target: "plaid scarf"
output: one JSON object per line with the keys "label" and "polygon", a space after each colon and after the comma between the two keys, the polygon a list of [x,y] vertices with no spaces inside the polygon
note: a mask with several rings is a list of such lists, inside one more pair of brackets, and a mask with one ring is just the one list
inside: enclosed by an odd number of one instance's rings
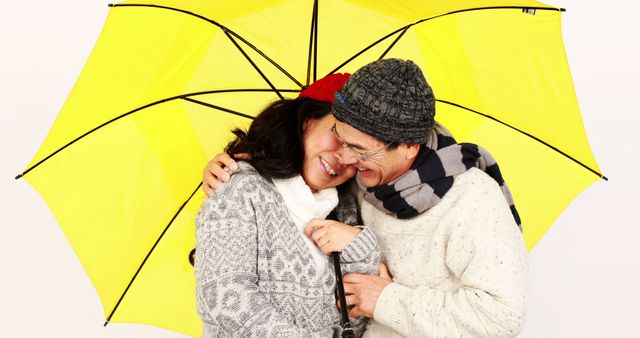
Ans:
{"label": "plaid scarf", "polygon": [[426,145],[422,147],[412,167],[404,174],[392,182],[385,185],[365,189],[358,181],[359,188],[364,192],[364,199],[385,213],[396,214],[398,219],[405,219],[413,217],[437,205],[454,183],[454,176],[476,167],[484,171],[498,183],[510,208],[516,223],[521,230],[521,221],[513,201],[511,193],[503,179],[497,163],[490,153],[475,144],[465,143],[458,144],[449,131],[437,122],[429,136]]}

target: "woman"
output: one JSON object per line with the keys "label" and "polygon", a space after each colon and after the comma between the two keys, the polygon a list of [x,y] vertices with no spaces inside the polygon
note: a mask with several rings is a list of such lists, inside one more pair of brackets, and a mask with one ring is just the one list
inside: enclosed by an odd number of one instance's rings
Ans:
{"label": "woman", "polygon": [[[340,335],[339,316],[334,297],[335,279],[330,262],[305,234],[304,229],[312,219],[325,218],[338,203],[337,186],[355,175],[355,168],[339,166],[334,154],[341,146],[329,131],[335,120],[330,113],[332,102],[326,102],[345,81],[347,76],[338,74],[319,81],[306,90],[296,100],[280,100],[267,107],[254,121],[247,132],[235,130],[236,139],[227,145],[226,153],[247,153],[249,158],[239,164],[239,169],[231,179],[205,200],[197,216],[196,225],[197,248],[196,253],[197,307],[203,322],[203,337],[331,337]],[[322,231],[316,231],[313,240],[326,250],[342,251],[343,271],[376,274],[378,257],[375,237],[367,230],[345,226],[334,226],[329,222],[314,221]]]}

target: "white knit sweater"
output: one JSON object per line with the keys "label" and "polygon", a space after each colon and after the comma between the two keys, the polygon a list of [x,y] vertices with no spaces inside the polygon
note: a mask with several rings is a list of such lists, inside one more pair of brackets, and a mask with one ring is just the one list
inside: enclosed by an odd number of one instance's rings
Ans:
{"label": "white knit sweater", "polygon": [[378,238],[382,260],[386,262],[395,281],[383,290],[375,306],[374,319],[367,327],[364,338],[421,337],[497,337],[516,336],[520,331],[525,321],[527,286],[527,254],[523,239],[499,187],[494,180],[480,170],[475,168],[455,177],[455,183],[438,205],[412,219],[402,220],[383,213],[365,201],[361,201],[361,209],[364,222]]}

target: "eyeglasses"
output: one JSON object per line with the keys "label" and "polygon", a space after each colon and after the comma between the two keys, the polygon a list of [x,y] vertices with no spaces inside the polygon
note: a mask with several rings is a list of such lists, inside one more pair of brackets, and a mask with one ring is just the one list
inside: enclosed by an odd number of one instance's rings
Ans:
{"label": "eyeglasses", "polygon": [[344,147],[350,150],[359,161],[364,161],[380,153],[390,146],[393,143],[391,142],[382,147],[378,149],[366,152],[362,152],[356,149],[351,145],[347,143],[341,138],[336,129],[336,123],[330,128],[334,135],[342,145]]}

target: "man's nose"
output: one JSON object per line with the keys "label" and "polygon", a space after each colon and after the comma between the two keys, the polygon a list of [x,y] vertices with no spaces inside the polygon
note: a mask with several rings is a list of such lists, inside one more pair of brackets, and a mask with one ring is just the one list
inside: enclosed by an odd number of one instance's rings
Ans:
{"label": "man's nose", "polygon": [[353,165],[359,162],[356,156],[351,151],[346,148],[348,147],[341,147],[336,153],[336,157],[339,164],[344,166]]}

